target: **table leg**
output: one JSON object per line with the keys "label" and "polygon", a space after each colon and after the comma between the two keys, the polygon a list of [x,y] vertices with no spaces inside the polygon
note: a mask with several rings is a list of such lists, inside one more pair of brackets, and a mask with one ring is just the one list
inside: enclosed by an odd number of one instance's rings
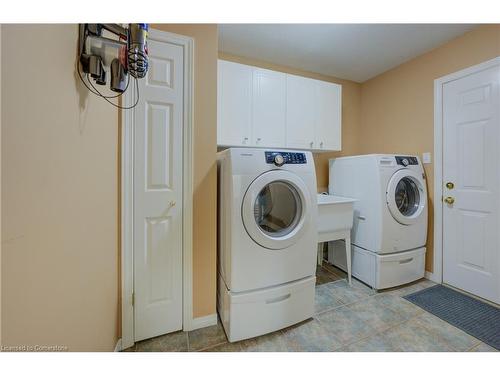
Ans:
{"label": "table leg", "polygon": [[317,258],[317,265],[320,266],[322,265],[323,257],[323,243],[318,243]]}
{"label": "table leg", "polygon": [[346,258],[348,278],[349,285],[352,285],[351,278],[351,243],[350,234],[349,236],[345,238]]}

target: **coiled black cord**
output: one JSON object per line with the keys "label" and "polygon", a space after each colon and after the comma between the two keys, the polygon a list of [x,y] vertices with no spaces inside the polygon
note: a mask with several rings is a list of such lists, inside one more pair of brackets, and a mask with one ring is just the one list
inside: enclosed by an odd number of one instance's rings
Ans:
{"label": "coiled black cord", "polygon": [[[83,78],[82,73],[80,69],[80,57],[77,62],[77,66],[76,66],[79,77],[81,81],[88,90],[97,96],[101,97],[109,103],[117,108],[122,109],[132,109],[136,107],[139,102],[140,98],[139,88],[138,83],[138,79],[136,76],[132,75],[135,80],[135,85],[137,97],[135,103],[131,106],[125,107],[112,102],[112,101],[108,99],[117,98],[121,96],[125,93],[129,86],[130,81],[130,77],[128,77],[127,83],[126,87],[124,91],[116,95],[112,96],[106,96],[101,93],[93,84],[90,79],[88,73],[86,75],[89,83],[91,87],[89,87]],[[147,60],[146,62],[146,72],[147,70]]]}

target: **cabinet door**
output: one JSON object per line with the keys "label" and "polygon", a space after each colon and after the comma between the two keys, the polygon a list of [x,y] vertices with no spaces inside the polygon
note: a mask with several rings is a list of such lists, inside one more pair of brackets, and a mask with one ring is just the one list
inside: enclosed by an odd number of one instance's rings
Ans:
{"label": "cabinet door", "polygon": [[315,138],[315,144],[314,148],[320,150],[341,150],[341,86],[336,84],[322,81],[316,81],[316,95],[317,112]]}
{"label": "cabinet door", "polygon": [[252,144],[256,146],[267,147],[285,147],[286,104],[286,74],[263,69],[255,68],[253,74],[253,109],[252,132]]}
{"label": "cabinet door", "polygon": [[291,148],[307,149],[314,148],[315,136],[315,120],[316,86],[314,80],[297,76],[287,75],[286,125],[286,147]]}
{"label": "cabinet door", "polygon": [[217,131],[217,145],[232,146],[250,145],[250,136],[252,109],[252,67],[227,61],[218,60],[218,96]]}

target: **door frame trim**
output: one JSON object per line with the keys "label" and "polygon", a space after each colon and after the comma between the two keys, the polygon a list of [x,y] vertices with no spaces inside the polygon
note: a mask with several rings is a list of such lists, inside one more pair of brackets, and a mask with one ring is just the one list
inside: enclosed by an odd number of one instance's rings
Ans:
{"label": "door frame trim", "polygon": [[443,193],[443,128],[442,117],[443,113],[442,102],[443,86],[447,83],[467,76],[495,66],[500,65],[500,56],[496,57],[479,64],[466,68],[434,80],[434,176],[434,192],[433,196],[434,202],[434,243],[433,272],[426,272],[429,279],[438,283],[443,283],[443,203],[442,201]]}
{"label": "door frame trim", "polygon": [[[194,38],[153,29],[149,31],[150,38],[164,42],[181,46],[184,52],[184,60],[183,147],[183,228],[182,232],[183,292],[183,331],[193,330],[193,289],[192,249],[193,217],[193,124],[194,46]],[[132,302],[134,287],[133,232],[133,205],[134,201],[133,192],[134,168],[134,111],[121,109],[120,114],[121,120],[121,238],[120,254],[121,258],[121,314],[122,350],[134,345],[134,308]],[[127,90],[122,97],[122,102],[125,107],[133,106],[135,100],[134,91]]]}

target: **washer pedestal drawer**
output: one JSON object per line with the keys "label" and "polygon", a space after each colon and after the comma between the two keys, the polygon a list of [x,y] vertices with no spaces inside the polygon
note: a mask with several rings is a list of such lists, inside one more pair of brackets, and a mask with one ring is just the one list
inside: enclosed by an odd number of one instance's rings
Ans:
{"label": "washer pedestal drawer", "polygon": [[[382,255],[351,245],[352,271],[352,275],[375,289],[384,289],[398,286],[418,280],[424,277],[425,271],[425,258],[426,248],[422,247],[417,249],[390,254],[384,254]],[[328,261],[346,272],[346,261],[344,243],[340,241],[335,241],[328,244]]]}
{"label": "washer pedestal drawer", "polygon": [[312,317],[314,313],[315,283],[317,277],[313,276],[296,281],[272,287],[248,292],[232,293],[227,289],[221,276],[219,276],[218,285],[218,310],[225,331],[229,341],[233,342],[266,334],[287,327]]}

